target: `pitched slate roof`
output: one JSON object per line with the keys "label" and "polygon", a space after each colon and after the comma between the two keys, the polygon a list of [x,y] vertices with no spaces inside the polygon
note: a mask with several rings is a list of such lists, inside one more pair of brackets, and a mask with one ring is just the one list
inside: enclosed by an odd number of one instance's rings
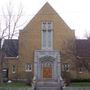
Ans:
{"label": "pitched slate roof", "polygon": [[79,39],[77,40],[76,41],[76,56],[83,57],[90,57],[90,40],[83,39]]}
{"label": "pitched slate roof", "polygon": [[18,55],[18,39],[8,39],[10,40],[6,39],[4,42],[3,47],[2,47],[7,57],[17,57]]}
{"label": "pitched slate roof", "polygon": [[[76,47],[76,56],[83,57],[90,57],[90,41],[88,40],[82,39],[78,39],[75,41]],[[18,45],[19,47],[18,43],[18,39],[7,40],[7,38],[4,42],[3,49],[5,52],[7,57],[17,57],[18,55],[18,49],[19,51]]]}

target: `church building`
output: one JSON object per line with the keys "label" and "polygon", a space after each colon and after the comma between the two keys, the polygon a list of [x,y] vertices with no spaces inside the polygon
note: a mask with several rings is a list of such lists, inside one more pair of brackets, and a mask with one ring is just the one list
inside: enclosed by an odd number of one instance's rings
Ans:
{"label": "church building", "polygon": [[4,65],[5,68],[3,69],[3,73],[5,71],[4,69],[8,68],[7,69],[8,76],[7,74],[7,76],[9,80],[25,80],[32,79],[33,77],[38,80],[58,80],[59,78],[63,78],[63,79],[67,78],[74,79],[78,78],[77,73],[77,71],[75,61],[76,60],[75,55],[75,50],[72,48],[75,47],[75,35],[74,30],[71,29],[65,22],[57,13],[49,4],[50,3],[46,3],[34,17],[26,26],[23,30],[20,30],[19,37],[18,41],[14,41],[18,43],[18,55],[13,57],[5,57],[6,63],[7,63],[7,67]]}

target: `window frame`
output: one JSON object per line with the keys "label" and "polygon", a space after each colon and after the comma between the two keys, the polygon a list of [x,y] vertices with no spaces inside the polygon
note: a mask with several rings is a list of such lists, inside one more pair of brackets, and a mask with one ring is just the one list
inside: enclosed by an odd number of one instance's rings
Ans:
{"label": "window frame", "polygon": [[[31,72],[32,70],[32,64],[28,63],[26,64],[25,65],[25,71],[27,72]],[[31,68],[31,69],[30,70],[30,68]]]}
{"label": "window frame", "polygon": [[63,69],[65,72],[69,72],[70,68],[69,69],[70,65],[67,63],[63,63]]}
{"label": "window frame", "polygon": [[[42,37],[41,37],[42,39],[41,39],[42,41],[41,41],[41,45],[42,47],[41,47],[42,49],[47,50],[50,49],[50,50],[53,49],[53,22],[52,21],[43,21],[41,22],[42,28],[41,28],[42,30],[41,30],[41,35]],[[50,33],[50,38],[52,39],[50,41],[51,43],[49,44],[49,38],[48,35],[49,35],[49,32],[52,32]],[[45,40],[46,40],[46,46],[44,46],[43,42],[45,42],[43,41],[45,37],[46,38]],[[46,37],[42,36],[45,35],[43,34],[43,31],[46,31]],[[48,24],[51,23],[51,26],[49,26]],[[43,26],[43,22],[44,24],[47,24]],[[49,45],[51,45],[50,48]],[[45,28],[44,26],[46,26]],[[43,27],[44,27],[44,28]],[[51,28],[50,27],[51,27]]]}
{"label": "window frame", "polygon": [[16,73],[16,65],[12,65],[12,73]]}

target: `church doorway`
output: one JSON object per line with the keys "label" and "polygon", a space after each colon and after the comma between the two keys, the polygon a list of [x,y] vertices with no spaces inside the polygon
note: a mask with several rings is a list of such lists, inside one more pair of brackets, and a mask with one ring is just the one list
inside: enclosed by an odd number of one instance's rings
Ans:
{"label": "church doorway", "polygon": [[60,53],[57,51],[55,51],[51,50],[53,51],[46,50],[48,51],[42,50],[38,50],[35,52],[34,65],[34,74],[35,82],[38,83],[34,85],[38,85],[43,86],[45,85],[49,86],[50,84],[50,86],[55,84],[55,86],[56,88],[56,85],[60,85],[61,83],[60,79],[61,80],[62,80],[61,75],[60,60]]}
{"label": "church doorway", "polygon": [[42,70],[43,74],[43,79],[51,79],[52,77],[52,64],[51,66],[49,62],[45,67],[44,65],[42,69],[44,70]]}

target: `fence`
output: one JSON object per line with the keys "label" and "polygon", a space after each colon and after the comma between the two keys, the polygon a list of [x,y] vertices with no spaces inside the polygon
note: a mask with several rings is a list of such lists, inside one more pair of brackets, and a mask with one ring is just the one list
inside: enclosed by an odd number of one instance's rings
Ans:
{"label": "fence", "polygon": [[63,90],[90,90],[90,87],[64,87]]}
{"label": "fence", "polygon": [[0,90],[32,90],[32,88],[28,87],[0,87]]}

